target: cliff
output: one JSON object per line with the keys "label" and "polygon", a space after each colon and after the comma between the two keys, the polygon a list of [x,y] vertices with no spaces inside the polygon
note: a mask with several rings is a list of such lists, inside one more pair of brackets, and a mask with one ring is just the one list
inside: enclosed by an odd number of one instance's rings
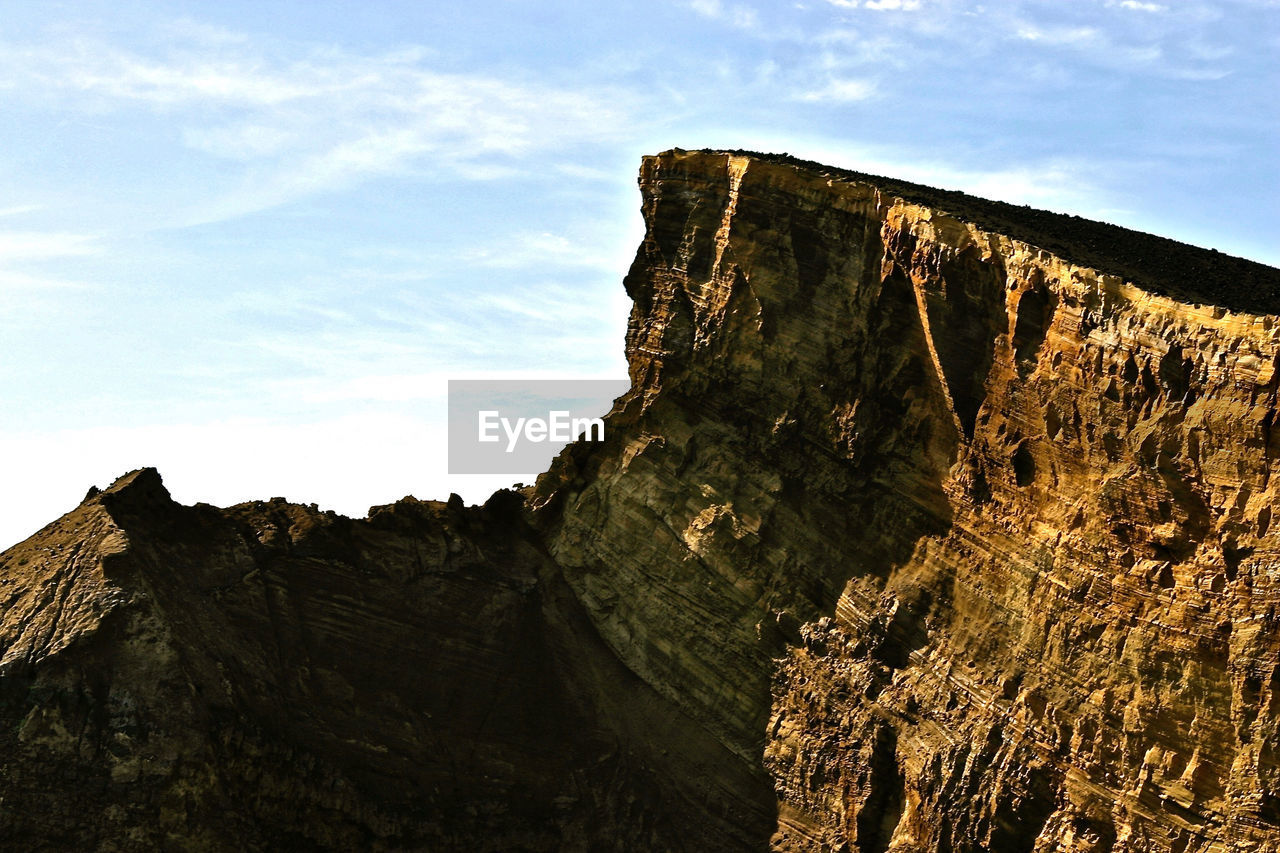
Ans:
{"label": "cliff", "polygon": [[1130,231],[776,157],[676,150],[644,160],[640,179],[647,232],[625,284],[634,303],[626,340],[632,387],[611,413],[607,442],[571,445],[527,494],[499,493],[482,508],[407,499],[355,521],[278,501],[220,509],[173,504],[154,471],[134,472],[0,558],[0,841],[16,849],[277,849],[284,847],[462,850],[1171,851],[1280,851],[1280,647],[1270,475],[1280,453],[1276,408],[1280,271]]}

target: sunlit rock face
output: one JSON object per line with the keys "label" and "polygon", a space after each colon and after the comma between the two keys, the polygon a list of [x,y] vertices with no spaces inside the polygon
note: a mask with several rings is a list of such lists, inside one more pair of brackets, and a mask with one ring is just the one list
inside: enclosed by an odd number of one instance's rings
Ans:
{"label": "sunlit rock face", "polygon": [[[1106,226],[1012,208],[750,155],[672,152],[645,160],[640,179],[649,231],[626,283],[635,304],[627,338],[634,391],[614,420],[627,428],[609,449],[567,458],[540,483],[549,549],[611,649],[634,671],[714,733],[744,762],[762,761],[778,796],[775,847],[788,850],[1159,850],[1278,849],[1277,721],[1280,681],[1273,495],[1278,344],[1275,318],[1250,311],[1275,301],[1278,271]],[[1013,223],[1014,237],[991,230],[988,221]]]}
{"label": "sunlit rock face", "polygon": [[1275,436],[1280,271],[1122,229],[766,155],[672,151],[644,160],[640,180],[647,234],[624,284],[634,303],[626,341],[633,388],[615,405],[603,443],[572,444],[531,490],[499,493],[483,507],[406,499],[355,521],[277,500],[224,509],[175,505],[153,470],[135,471],[0,558],[0,845],[20,849],[246,849],[790,851],[1280,851],[1280,648],[1270,474],[1280,449]]}

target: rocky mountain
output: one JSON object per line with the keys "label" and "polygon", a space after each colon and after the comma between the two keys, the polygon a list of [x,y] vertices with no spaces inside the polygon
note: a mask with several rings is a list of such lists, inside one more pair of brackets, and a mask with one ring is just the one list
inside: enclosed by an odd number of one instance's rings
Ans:
{"label": "rocky mountain", "polygon": [[0,845],[18,850],[277,849],[733,851],[1280,852],[1280,520],[1273,529],[1280,270],[1123,229],[768,155],[673,150],[644,160],[640,178],[647,234],[625,283],[633,305],[626,342],[633,388],[613,408],[605,442],[572,444],[530,490],[495,494],[482,508],[407,498],[357,521],[276,500],[222,509],[174,504],[154,470],[131,473],[0,558]]}

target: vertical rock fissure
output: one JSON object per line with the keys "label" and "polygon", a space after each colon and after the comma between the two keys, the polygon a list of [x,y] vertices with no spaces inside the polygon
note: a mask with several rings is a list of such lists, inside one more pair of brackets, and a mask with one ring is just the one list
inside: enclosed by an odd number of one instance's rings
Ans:
{"label": "vertical rock fissure", "polygon": [[891,725],[885,724],[877,728],[870,758],[869,793],[859,812],[856,825],[858,853],[887,853],[903,812],[905,792],[905,782],[898,765],[896,732]]}

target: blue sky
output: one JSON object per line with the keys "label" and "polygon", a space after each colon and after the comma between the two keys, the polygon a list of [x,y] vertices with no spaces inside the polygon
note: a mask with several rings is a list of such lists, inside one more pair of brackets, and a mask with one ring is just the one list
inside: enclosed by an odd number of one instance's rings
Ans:
{"label": "blue sky", "polygon": [[178,499],[222,504],[276,494],[352,514],[405,495],[480,499],[503,480],[445,475],[444,391],[447,378],[509,375],[599,377],[623,375],[624,274],[641,235],[635,177],[640,156],[675,146],[767,149],[1115,222],[1280,265],[1280,109],[1280,2],[1267,0],[960,3],[935,0],[556,2],[33,3],[0,1],[0,521],[0,548],[25,536],[78,502],[85,489],[140,465],[157,464]]}

